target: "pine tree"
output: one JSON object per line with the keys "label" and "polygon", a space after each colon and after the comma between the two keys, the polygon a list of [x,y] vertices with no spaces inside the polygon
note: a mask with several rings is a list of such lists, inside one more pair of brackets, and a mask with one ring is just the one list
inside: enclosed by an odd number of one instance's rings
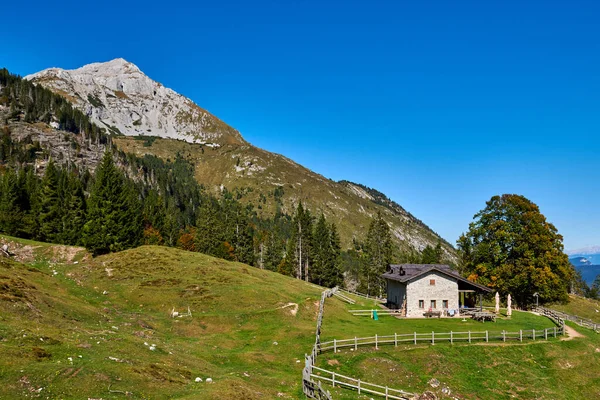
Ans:
{"label": "pine tree", "polygon": [[93,255],[98,255],[133,247],[138,244],[142,232],[140,204],[132,185],[127,185],[123,176],[114,164],[111,152],[107,152],[97,170],[94,185],[90,195],[87,220],[83,230],[83,242]]}
{"label": "pine tree", "polygon": [[366,243],[366,247],[367,263],[363,272],[363,279],[366,286],[367,294],[381,295],[384,289],[384,283],[381,276],[387,269],[392,260],[392,255],[393,251],[390,230],[388,225],[383,218],[380,211],[379,211],[375,219],[371,222],[368,233]]}
{"label": "pine tree", "polygon": [[83,228],[86,222],[86,201],[83,189],[83,185],[77,176],[71,175],[68,182],[68,188],[69,196],[66,196],[66,210],[63,217],[63,222],[62,243],[73,245],[78,245],[82,244],[82,238]]}
{"label": "pine tree", "polygon": [[312,246],[312,218],[309,211],[303,207],[300,201],[293,219],[293,223],[294,229],[292,233],[291,242],[288,246],[288,250],[286,258],[294,267],[297,279],[302,279],[309,280],[310,273]]}
{"label": "pine tree", "polygon": [[47,165],[44,176],[42,180],[39,196],[39,224],[38,239],[44,241],[57,243],[61,241],[62,227],[63,218],[62,211],[62,205],[59,184],[61,177],[52,159]]}
{"label": "pine tree", "polygon": [[23,217],[23,212],[19,204],[20,191],[19,190],[17,174],[12,170],[8,170],[4,175],[2,181],[2,191],[0,194],[0,231],[1,231],[9,235],[17,235],[18,233],[20,224]]}
{"label": "pine tree", "polygon": [[202,204],[198,213],[196,237],[196,245],[197,251],[218,257],[223,256],[228,257],[228,251],[223,246],[225,240],[224,235],[224,231],[221,218],[222,214],[218,202],[213,198],[207,198]]}
{"label": "pine tree", "polygon": [[329,231],[329,241],[330,239],[328,265],[325,271],[324,286],[330,287],[341,286],[343,285],[344,281],[343,273],[341,265],[341,240],[336,226],[332,221]]}
{"label": "pine tree", "polygon": [[315,225],[313,237],[313,258],[312,269],[310,278],[311,282],[323,285],[327,274],[327,270],[330,266],[331,252],[330,248],[331,244],[329,228],[323,214],[321,214],[316,224]]}

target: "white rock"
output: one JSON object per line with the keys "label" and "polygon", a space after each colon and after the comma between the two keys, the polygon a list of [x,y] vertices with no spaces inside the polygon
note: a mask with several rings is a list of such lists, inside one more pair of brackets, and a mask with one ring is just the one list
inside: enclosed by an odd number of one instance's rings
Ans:
{"label": "white rock", "polygon": [[52,68],[30,75],[25,78],[56,91],[62,91],[73,96],[75,106],[88,115],[100,127],[110,126],[115,128],[124,135],[133,136],[143,135],[179,139],[192,143],[203,143],[207,146],[215,147],[232,139],[242,144],[246,142],[236,130],[223,126],[221,121],[199,107],[187,98],[149,78],[135,65],[121,58],[106,62],[89,64],[75,70],[65,70],[58,68]]}
{"label": "white rock", "polygon": [[195,382],[202,382],[203,381],[202,378],[198,377],[196,377],[195,380]]}
{"label": "white rock", "polygon": [[156,347],[152,345],[152,346],[149,347],[149,350],[154,351],[156,350]]}
{"label": "white rock", "polygon": [[206,383],[211,383],[214,381],[210,378],[206,378]]}
{"label": "white rock", "polygon": [[274,344],[272,345],[278,345],[278,342],[276,341],[272,343]]}

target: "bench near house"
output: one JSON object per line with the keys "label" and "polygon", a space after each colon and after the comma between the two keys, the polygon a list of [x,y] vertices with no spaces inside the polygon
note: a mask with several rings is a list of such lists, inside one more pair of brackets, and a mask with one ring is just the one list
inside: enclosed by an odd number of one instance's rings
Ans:
{"label": "bench near house", "polygon": [[445,314],[455,312],[460,308],[469,307],[475,307],[477,303],[477,297],[493,291],[489,288],[470,281],[461,276],[448,265],[436,264],[402,264],[400,265],[390,265],[388,271],[382,275],[387,284],[387,304],[389,308],[402,310],[401,314],[407,317],[423,317],[429,312]]}

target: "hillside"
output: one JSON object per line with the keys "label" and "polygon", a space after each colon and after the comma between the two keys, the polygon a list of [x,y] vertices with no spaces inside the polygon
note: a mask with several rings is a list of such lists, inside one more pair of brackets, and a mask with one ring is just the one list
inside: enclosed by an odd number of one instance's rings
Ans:
{"label": "hillside", "polygon": [[[300,385],[303,356],[313,345],[318,301],[322,289],[288,277],[240,264],[171,248],[148,246],[91,259],[84,250],[0,236],[0,243],[9,242],[20,262],[0,257],[0,398],[149,398],[240,399],[303,398]],[[343,374],[421,394],[428,389],[443,399],[442,388],[449,388],[454,399],[496,399],[501,398],[548,399],[597,398],[600,385],[600,336],[575,326],[582,336],[565,340],[553,339],[519,343],[464,343],[409,346],[349,349],[319,356],[319,366]],[[515,311],[511,319],[499,318],[494,324],[456,319],[409,320],[380,316],[379,321],[353,316],[347,310],[376,307],[373,301],[356,298],[357,304],[349,305],[334,297],[326,301],[322,340],[431,331],[494,331],[553,327],[551,320],[528,313]],[[328,387],[337,399],[356,399],[355,392]],[[171,317],[173,309],[185,315],[189,308],[191,316]],[[435,389],[428,383],[434,378],[442,383]]]}
{"label": "hillside", "polygon": [[[318,288],[300,281],[240,264],[170,248],[148,246],[94,259],[55,259],[51,262],[43,255],[55,246],[5,238],[12,242],[14,252],[19,254],[29,251],[36,262],[25,264],[0,257],[0,336],[2,343],[0,362],[0,398],[32,397],[51,398],[111,398],[128,393],[130,398],[278,398],[299,398],[302,362],[304,352],[313,342],[316,306],[320,293]],[[172,308],[186,314],[189,306],[191,317],[171,318]],[[205,382],[195,382],[197,376]]]}
{"label": "hillside", "polygon": [[[197,181],[218,193],[224,187],[236,193],[241,200],[251,204],[261,213],[272,215],[278,208],[289,214],[301,200],[316,214],[323,212],[327,218],[338,225],[343,244],[349,247],[354,236],[362,240],[376,211],[382,211],[392,230],[394,239],[402,251],[420,251],[428,245],[434,247],[440,238],[424,224],[401,207],[371,189],[347,181],[334,182],[282,156],[259,149],[245,142],[238,132],[197,106],[190,100],[153,81],[141,72],[138,67],[121,59],[104,63],[95,63],[70,71],[54,68],[25,77],[64,96],[112,134],[114,143],[121,149],[138,155],[150,154],[172,160],[179,152],[194,164]],[[446,258],[455,261],[455,251],[451,245],[442,240]],[[184,140],[168,140],[164,138],[175,138]]]}

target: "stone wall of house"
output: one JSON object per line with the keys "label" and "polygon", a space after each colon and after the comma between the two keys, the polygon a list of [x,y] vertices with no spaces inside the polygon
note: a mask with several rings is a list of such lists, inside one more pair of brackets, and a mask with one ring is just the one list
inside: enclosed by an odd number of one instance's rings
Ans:
{"label": "stone wall of house", "polygon": [[[444,311],[442,300],[448,300],[448,309],[458,309],[459,305],[458,284],[456,279],[441,274],[436,271],[431,272],[407,284],[407,317],[423,317],[423,313],[429,310],[431,306],[431,300],[436,300],[436,307],[434,311]],[[419,308],[419,300],[424,300],[424,308]],[[431,279],[435,280],[435,285],[430,284]]]}
{"label": "stone wall of house", "polygon": [[401,307],[403,301],[406,294],[406,284],[396,281],[391,280],[387,280],[387,299],[389,307],[397,309]]}

